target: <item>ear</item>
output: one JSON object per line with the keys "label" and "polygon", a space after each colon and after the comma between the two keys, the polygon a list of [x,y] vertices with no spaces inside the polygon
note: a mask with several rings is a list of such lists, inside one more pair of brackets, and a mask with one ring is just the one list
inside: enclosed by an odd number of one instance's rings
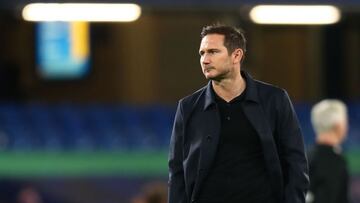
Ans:
{"label": "ear", "polygon": [[237,50],[236,48],[232,54],[233,58],[233,62],[234,64],[236,63],[240,63],[240,62],[244,56],[243,54],[244,54],[243,50],[239,48]]}

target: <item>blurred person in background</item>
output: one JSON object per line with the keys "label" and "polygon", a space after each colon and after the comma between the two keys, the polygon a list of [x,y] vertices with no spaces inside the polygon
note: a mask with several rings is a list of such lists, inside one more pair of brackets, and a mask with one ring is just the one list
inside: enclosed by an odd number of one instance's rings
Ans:
{"label": "blurred person in background", "polygon": [[17,196],[17,202],[20,203],[43,203],[43,201],[39,191],[34,187],[30,186],[25,186],[27,187],[23,187],[19,192]]}
{"label": "blurred person in background", "polygon": [[132,199],[131,203],[166,203],[167,201],[167,184],[162,182],[153,182],[146,184],[142,189],[141,193]]}
{"label": "blurred person in background", "polygon": [[[43,201],[43,198],[40,191],[34,186],[33,185],[23,181],[10,179],[8,180],[3,178],[0,182],[0,203],[47,203],[48,201],[47,202]],[[52,203],[55,201],[51,201]]]}
{"label": "blurred person in background", "polygon": [[341,152],[341,146],[346,136],[348,127],[347,110],[346,106],[342,101],[327,99],[318,103],[312,108],[311,115],[312,124],[316,133],[316,144],[309,154],[310,184],[310,189],[306,198],[308,203],[348,203],[348,186],[349,176],[346,162]]}
{"label": "blurred person in background", "polygon": [[205,26],[201,33],[201,42],[199,51],[202,70],[206,78],[210,80],[207,86],[180,100],[177,108],[170,145],[169,160],[169,203],[231,203],[235,202],[248,203],[304,203],[306,192],[308,188],[308,169],[301,130],[291,102],[285,90],[253,79],[248,73],[242,70],[241,65],[245,57],[246,47],[246,40],[243,32],[231,26],[219,25]]}

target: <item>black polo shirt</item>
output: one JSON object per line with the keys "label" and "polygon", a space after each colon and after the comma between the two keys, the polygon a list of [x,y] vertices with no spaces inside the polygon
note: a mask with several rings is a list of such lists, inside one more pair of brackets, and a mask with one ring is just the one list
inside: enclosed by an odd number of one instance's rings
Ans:
{"label": "black polo shirt", "polygon": [[213,165],[209,174],[202,186],[199,197],[199,202],[204,203],[265,203],[271,203],[272,195],[269,178],[267,172],[262,148],[259,136],[246,117],[243,111],[242,106],[246,92],[246,90],[240,95],[228,103],[214,93],[221,120],[220,138],[217,151]]}

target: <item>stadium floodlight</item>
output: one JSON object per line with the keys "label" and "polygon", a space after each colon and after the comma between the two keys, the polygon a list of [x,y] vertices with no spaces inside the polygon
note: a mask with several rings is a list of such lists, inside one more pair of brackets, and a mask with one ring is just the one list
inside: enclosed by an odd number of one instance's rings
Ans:
{"label": "stadium floodlight", "polygon": [[141,14],[141,7],[136,4],[105,3],[32,3],[27,5],[23,8],[22,13],[23,18],[27,21],[75,21],[98,22],[129,22],[137,20]]}
{"label": "stadium floodlight", "polygon": [[258,24],[296,24],[311,25],[332,24],[336,23],[340,20],[341,16],[341,12],[337,7],[329,5],[259,5],[252,8],[250,12],[250,17],[252,21]]}

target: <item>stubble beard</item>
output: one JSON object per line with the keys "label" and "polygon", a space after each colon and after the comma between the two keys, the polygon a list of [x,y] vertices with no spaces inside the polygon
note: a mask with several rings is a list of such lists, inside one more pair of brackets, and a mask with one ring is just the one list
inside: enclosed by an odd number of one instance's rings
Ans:
{"label": "stubble beard", "polygon": [[211,80],[216,82],[220,82],[224,79],[226,79],[228,74],[229,74],[230,71],[229,70],[225,70],[221,72],[220,72],[215,75],[211,76],[206,76],[205,74],[206,79]]}

